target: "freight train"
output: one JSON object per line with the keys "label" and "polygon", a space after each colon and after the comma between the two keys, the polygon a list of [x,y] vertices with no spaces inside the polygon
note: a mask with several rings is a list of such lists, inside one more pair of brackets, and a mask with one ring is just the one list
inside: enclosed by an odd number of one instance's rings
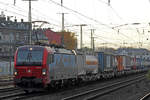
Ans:
{"label": "freight train", "polygon": [[73,50],[68,50],[60,48],[55,48],[48,46],[31,45],[29,46],[22,46],[17,49],[15,54],[14,61],[14,82],[17,87],[21,87],[23,90],[27,92],[31,90],[41,90],[47,88],[58,88],[62,86],[72,85],[77,84],[88,81],[101,79],[102,78],[110,78],[128,74],[140,72],[145,71],[150,64],[150,62],[140,59],[136,59],[135,57],[131,57],[122,55],[117,55],[109,54],[102,52],[97,52],[93,55],[84,54],[80,53],[77,53]]}

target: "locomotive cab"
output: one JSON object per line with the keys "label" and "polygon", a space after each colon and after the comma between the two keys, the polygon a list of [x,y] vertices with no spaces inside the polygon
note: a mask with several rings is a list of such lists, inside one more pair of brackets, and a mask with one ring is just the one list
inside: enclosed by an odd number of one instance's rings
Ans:
{"label": "locomotive cab", "polygon": [[15,57],[15,62],[14,77],[15,75],[14,79],[15,85],[20,87],[26,90],[27,92],[27,89],[38,88],[42,88],[47,86],[45,84],[49,82],[48,77],[48,67],[46,67],[46,60],[45,62],[46,58],[43,56],[46,56],[47,51],[44,47],[40,46],[27,46],[23,47],[19,47],[16,52]]}

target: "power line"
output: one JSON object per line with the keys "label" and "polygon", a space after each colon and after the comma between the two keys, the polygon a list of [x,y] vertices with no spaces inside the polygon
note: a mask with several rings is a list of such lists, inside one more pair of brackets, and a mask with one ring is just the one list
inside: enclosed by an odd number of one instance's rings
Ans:
{"label": "power line", "polygon": [[[110,0],[108,0],[108,3],[105,2],[101,0],[97,0],[108,5],[108,7],[112,9],[112,10],[116,15],[119,19],[124,21],[124,19],[120,16],[119,15],[115,10],[110,4]],[[130,38],[131,40],[131,38],[127,36],[122,33],[121,34],[127,38]],[[119,30],[114,30],[117,31]],[[133,41],[135,41],[134,39]]]}
{"label": "power line", "polygon": [[108,3],[101,0],[98,0],[98,1],[107,5],[108,5]]}
{"label": "power line", "polygon": [[[0,0],[0,4],[4,5],[11,8],[12,9],[14,9],[20,12],[28,13],[27,12],[27,11],[16,5],[15,6],[11,4],[2,2]],[[37,12],[41,14],[39,15],[38,13],[38,17],[39,16],[43,18],[44,20],[45,18],[46,15],[45,15],[37,10],[32,8],[33,9],[33,18],[35,20],[39,20],[34,17],[35,16],[37,16],[37,13],[36,15],[34,12]],[[23,14],[22,14],[12,11],[9,10],[9,11],[1,8],[1,10],[11,13],[17,15],[24,17],[28,18],[27,17],[29,16],[27,16]],[[56,27],[60,27],[62,26],[49,22],[50,24],[56,26]],[[58,22],[57,20],[53,19],[48,16],[47,17],[47,18],[53,21]],[[35,10],[36,11],[34,11],[34,10]]]}
{"label": "power line", "polygon": [[[53,24],[54,26],[60,27],[59,25],[56,25],[56,24],[55,25]],[[123,36],[129,39],[129,37],[128,36]],[[27,16],[24,16],[24,17],[27,17]],[[77,13],[78,14],[78,13]],[[84,17],[84,16],[83,16]],[[52,23],[51,24],[52,24]],[[122,33],[121,34],[122,34]]]}
{"label": "power line", "polygon": [[4,9],[0,8],[2,11],[5,11],[10,13],[19,15],[24,17],[28,17],[25,15],[21,14],[11,11]]}
{"label": "power line", "polygon": [[[4,11],[17,15],[24,17],[28,18],[27,17],[29,16],[25,15],[22,15],[24,14],[17,13],[13,11],[8,10],[0,8],[0,10]],[[50,24],[56,26],[56,27],[60,27],[62,26],[49,22]],[[33,17],[34,20],[39,20],[37,19]]]}
{"label": "power line", "polygon": [[[52,0],[50,0],[51,2],[59,6],[61,6],[66,9],[73,12],[78,14],[84,17],[97,23],[101,25],[111,29],[117,31],[119,30],[113,29],[112,29],[113,28],[109,26],[105,24],[104,24],[101,22],[92,18],[85,15],[79,12],[69,8],[65,6],[63,6],[59,3],[56,2]],[[129,38],[134,41],[134,40],[122,33],[120,33],[120,34],[129,39]]]}
{"label": "power line", "polygon": [[[79,12],[69,8],[65,6],[61,6],[64,8],[68,10],[78,14],[88,19],[100,24],[101,25],[105,26],[109,28],[111,28],[111,27],[107,25],[102,23],[103,22],[99,22],[99,21],[85,15]],[[59,6],[60,6],[62,5],[52,0],[50,0],[50,1]]]}
{"label": "power line", "polygon": [[25,10],[17,6],[14,6],[8,3],[5,3],[0,1],[0,4],[4,5],[8,7],[12,8],[21,12],[25,12]]}

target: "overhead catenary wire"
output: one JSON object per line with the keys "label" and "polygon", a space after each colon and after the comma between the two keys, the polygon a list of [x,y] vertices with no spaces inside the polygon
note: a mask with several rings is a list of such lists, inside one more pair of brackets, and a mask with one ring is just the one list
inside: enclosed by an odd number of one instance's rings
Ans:
{"label": "overhead catenary wire", "polygon": [[[54,26],[58,26],[59,27],[58,25],[54,25]],[[25,16],[24,15],[24,17],[25,17]]]}
{"label": "overhead catenary wire", "polygon": [[24,10],[20,7],[11,5],[12,4],[1,2],[0,0],[0,4],[3,5],[7,6],[8,7],[12,8],[21,12],[28,12]]}
{"label": "overhead catenary wire", "polygon": [[[119,31],[115,29],[111,29],[113,28],[109,26],[105,24],[104,24],[101,22],[92,18],[85,15],[81,13],[70,8],[65,6],[62,6],[64,8],[75,13],[79,14],[79,15],[84,17],[97,23],[108,28],[116,31]],[[132,41],[135,41],[133,38],[129,37],[122,33],[119,33],[128,39],[130,38]],[[59,6],[60,6],[62,5],[61,4],[52,0],[48,0],[55,4]]]}
{"label": "overhead catenary wire", "polygon": [[[28,16],[23,14],[22,14],[12,11],[5,9],[0,8],[0,10],[4,11],[17,15],[27,18],[28,18]],[[55,26],[59,27],[61,26],[48,22],[51,24]],[[37,19],[33,17],[34,20],[39,20]]]}
{"label": "overhead catenary wire", "polygon": [[[107,1],[109,2],[105,2],[101,0],[98,0],[98,1],[107,5],[107,8],[108,6],[111,10],[112,8],[112,10],[115,14],[120,20],[125,22],[126,24],[126,22],[118,13],[112,6],[113,5],[107,4],[110,3],[110,0]],[[128,36],[127,36],[122,33],[121,34],[127,38]],[[131,40],[132,38],[129,37]],[[134,39],[134,41],[135,41],[135,40]]]}
{"label": "overhead catenary wire", "polygon": [[[82,17],[84,17],[83,15]],[[77,13],[76,12],[76,14],[77,14]],[[56,24],[56,26],[57,26],[57,25]],[[59,26],[59,25],[58,24],[58,26]],[[128,39],[129,39],[129,38],[128,37]]]}
{"label": "overhead catenary wire", "polygon": [[[63,5],[62,7],[68,10],[78,14],[88,19],[100,24],[101,25],[111,28],[111,27],[105,24],[103,24],[103,23],[96,20],[81,13],[72,9],[67,7]],[[61,6],[61,4],[56,2],[52,0],[50,0],[50,1],[59,6]]]}
{"label": "overhead catenary wire", "polygon": [[[28,12],[24,9],[23,9],[20,7],[16,5],[15,6],[11,4],[2,2],[0,0],[0,4],[3,5],[7,6],[8,7],[16,10],[22,13],[23,11],[23,13],[27,13]],[[45,19],[44,15],[45,16],[47,16],[37,10],[32,8],[32,10],[34,10],[36,11],[33,11],[33,17],[34,16],[38,16],[36,15],[40,16],[41,16],[42,19]],[[27,16],[23,14],[17,13],[17,12],[4,9],[1,8],[1,10],[11,13],[17,15],[27,18]],[[62,27],[58,25],[51,22],[49,22],[50,24],[55,26],[58,27]],[[56,22],[57,22],[59,21],[55,21],[57,20],[50,18],[48,15],[47,18],[52,20]],[[36,20],[41,20],[39,19],[34,17],[33,19]],[[34,12],[36,12],[40,13],[40,15],[38,14],[35,14]]]}
{"label": "overhead catenary wire", "polygon": [[108,3],[101,0],[98,0],[98,1],[107,5],[108,5]]}
{"label": "overhead catenary wire", "polygon": [[[101,40],[101,41],[105,41],[106,42],[106,44],[113,44],[113,45],[118,45],[119,46],[119,44],[122,44],[120,43],[118,44],[118,42],[117,43],[112,43],[110,38],[109,39],[106,39],[107,37],[100,36],[95,34],[95,33],[93,37],[96,37],[96,39]],[[90,37],[90,34],[87,34],[88,37]],[[99,44],[99,42],[95,44]],[[119,40],[118,40],[119,41]],[[90,43],[90,42],[89,43]]]}
{"label": "overhead catenary wire", "polygon": [[110,2],[105,2],[101,0],[98,0],[98,1],[107,5],[108,5],[109,8],[112,9],[112,10],[115,14],[120,20],[124,20],[116,11],[112,6],[113,5],[107,4]]}

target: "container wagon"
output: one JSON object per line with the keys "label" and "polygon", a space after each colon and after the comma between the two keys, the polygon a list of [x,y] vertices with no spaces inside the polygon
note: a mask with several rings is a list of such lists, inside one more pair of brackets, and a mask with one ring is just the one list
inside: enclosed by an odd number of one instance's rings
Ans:
{"label": "container wagon", "polygon": [[99,70],[101,74],[102,77],[105,78],[109,78],[114,76],[115,74],[116,65],[115,62],[116,64],[115,59],[116,59],[114,55],[110,54],[107,54],[103,52],[98,52],[98,62]]}

